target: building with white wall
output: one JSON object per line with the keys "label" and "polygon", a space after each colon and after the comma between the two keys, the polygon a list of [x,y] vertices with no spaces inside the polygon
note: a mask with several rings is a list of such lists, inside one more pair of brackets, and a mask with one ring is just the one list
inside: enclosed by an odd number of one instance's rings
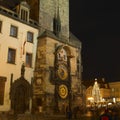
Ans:
{"label": "building with white wall", "polygon": [[[31,84],[31,79],[32,79],[34,74],[33,73],[35,66],[36,48],[37,44],[38,30],[38,26],[35,25],[33,21],[30,21],[29,14],[29,8],[28,10],[26,6],[25,9],[28,14],[27,18],[26,19],[22,19],[22,14],[17,13],[10,10],[2,6],[0,6],[0,82],[2,82],[2,84],[0,84],[0,110],[5,111],[10,110],[11,101],[10,98],[11,81],[13,82],[21,77],[21,67],[24,62],[25,68],[25,73],[24,78],[29,82],[27,83]],[[25,10],[24,9],[24,6],[28,4],[26,3],[21,3],[20,6],[23,6],[23,8],[18,8],[19,11]]]}

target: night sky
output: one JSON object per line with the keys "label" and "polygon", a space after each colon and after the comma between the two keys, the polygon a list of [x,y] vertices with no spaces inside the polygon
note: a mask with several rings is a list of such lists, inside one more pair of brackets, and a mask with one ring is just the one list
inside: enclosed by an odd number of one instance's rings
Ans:
{"label": "night sky", "polygon": [[89,80],[91,79],[104,77],[107,81],[120,81],[120,9],[118,1],[108,1],[102,0],[98,1],[94,0],[90,1],[91,0],[70,0],[70,29],[73,34],[82,42],[82,52],[83,72],[83,80]]}

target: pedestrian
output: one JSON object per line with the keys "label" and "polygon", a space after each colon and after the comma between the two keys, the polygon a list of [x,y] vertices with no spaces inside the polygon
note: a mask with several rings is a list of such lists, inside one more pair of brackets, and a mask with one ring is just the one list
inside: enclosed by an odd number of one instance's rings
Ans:
{"label": "pedestrian", "polygon": [[119,120],[118,113],[118,111],[113,109],[112,112],[112,120]]}
{"label": "pedestrian", "polygon": [[106,108],[104,112],[101,116],[100,114],[100,119],[98,120],[112,120],[112,118],[110,114],[109,115],[109,110],[107,109]]}
{"label": "pedestrian", "polygon": [[73,113],[74,119],[77,119],[77,115],[79,108],[77,105],[75,108],[74,106]]}
{"label": "pedestrian", "polygon": [[68,120],[72,120],[72,111],[70,109],[68,112]]}

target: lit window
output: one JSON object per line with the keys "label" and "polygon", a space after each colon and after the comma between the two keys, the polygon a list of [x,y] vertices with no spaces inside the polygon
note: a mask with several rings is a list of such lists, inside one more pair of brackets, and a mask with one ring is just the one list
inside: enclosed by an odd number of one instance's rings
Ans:
{"label": "lit window", "polygon": [[28,53],[26,53],[26,67],[32,67],[32,54]]}
{"label": "lit window", "polygon": [[10,32],[10,36],[17,37],[18,28],[15,26],[11,25]]}
{"label": "lit window", "polygon": [[14,49],[9,48],[8,51],[8,63],[16,64],[15,63],[16,50]]}
{"label": "lit window", "polygon": [[2,21],[0,21],[0,32],[1,34],[2,26]]}
{"label": "lit window", "polygon": [[33,33],[28,31],[27,34],[27,41],[33,43]]}

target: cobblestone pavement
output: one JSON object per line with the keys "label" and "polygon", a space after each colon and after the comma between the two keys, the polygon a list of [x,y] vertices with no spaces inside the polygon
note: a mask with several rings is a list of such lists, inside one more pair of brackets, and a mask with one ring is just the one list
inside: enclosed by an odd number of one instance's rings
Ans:
{"label": "cobblestone pavement", "polygon": [[[35,115],[29,114],[13,115],[1,114],[0,115],[0,120],[68,120],[68,117],[67,119],[65,115],[61,115],[47,116],[42,116],[38,114]],[[95,120],[91,118],[93,117],[89,116],[86,116],[84,115],[82,116],[81,116],[75,119],[75,118],[70,119],[72,120]]]}
{"label": "cobblestone pavement", "polygon": [[[30,114],[26,114],[12,115],[4,113],[0,113],[0,120],[69,120],[71,119],[66,118],[66,116],[64,115],[46,115],[36,114],[32,114],[28,113]],[[76,119],[75,117],[74,119],[74,114],[73,117],[71,120],[95,120],[99,120],[100,113],[98,114],[97,112],[93,112],[89,111],[87,113],[83,114],[78,114]],[[120,115],[119,113],[118,116],[120,116]],[[120,117],[118,119],[120,120]]]}
{"label": "cobblestone pavement", "polygon": [[67,118],[66,117],[61,115],[57,115],[55,116],[56,115],[52,116],[42,116],[38,114],[33,115],[31,114],[24,114],[14,115],[0,114],[0,120],[67,120]]}

